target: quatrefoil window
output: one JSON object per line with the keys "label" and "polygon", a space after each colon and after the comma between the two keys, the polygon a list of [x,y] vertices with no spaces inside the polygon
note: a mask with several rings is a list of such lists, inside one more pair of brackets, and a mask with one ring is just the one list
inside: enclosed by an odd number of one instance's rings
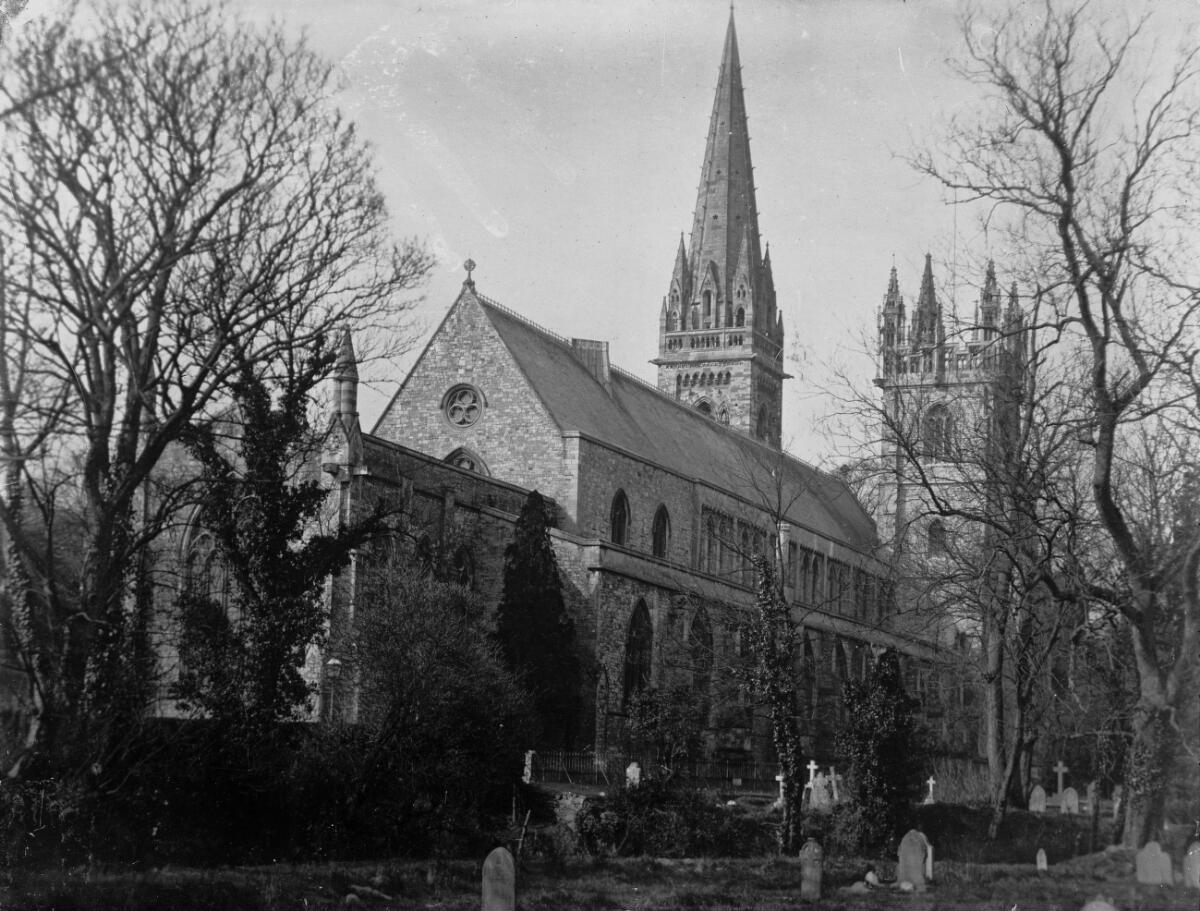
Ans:
{"label": "quatrefoil window", "polygon": [[474,425],[482,415],[484,407],[484,401],[481,393],[475,387],[463,384],[451,388],[444,398],[443,403],[443,412],[450,423],[455,426],[464,428]]}

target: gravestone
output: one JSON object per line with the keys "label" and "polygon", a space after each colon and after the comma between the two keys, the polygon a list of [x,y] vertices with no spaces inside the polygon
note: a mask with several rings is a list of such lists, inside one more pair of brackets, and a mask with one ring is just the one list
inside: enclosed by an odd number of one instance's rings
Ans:
{"label": "gravestone", "polygon": [[831,766],[828,780],[832,793],[832,803],[835,804],[840,801],[839,784],[841,777],[836,772],[835,767]]}
{"label": "gravestone", "polygon": [[934,787],[936,783],[936,780],[932,774],[926,783],[929,790],[923,802],[924,804],[929,805],[935,803],[934,794]]}
{"label": "gravestone", "polygon": [[1113,790],[1113,806],[1112,817],[1113,821],[1117,820],[1119,816],[1123,797],[1123,785],[1116,785]]}
{"label": "gravestone", "polygon": [[1185,887],[1200,890],[1200,841],[1192,843],[1188,848],[1183,861],[1183,883]]}
{"label": "gravestone", "polygon": [[1059,808],[1061,814],[1079,815],[1079,799],[1077,791],[1072,787],[1068,787],[1060,795],[1060,801]]}
{"label": "gravestone", "polygon": [[1093,813],[1098,812],[1098,807],[1099,795],[1097,782],[1093,780],[1089,782],[1086,788],[1086,807],[1083,808],[1085,812]]}
{"label": "gravestone", "polygon": [[527,750],[525,753],[525,761],[522,779],[525,784],[528,784],[532,782],[532,770],[533,758],[535,751],[531,750]]}
{"label": "gravestone", "polygon": [[1095,896],[1082,906],[1081,911],[1119,911],[1109,898],[1101,896]]}
{"label": "gravestone", "polygon": [[641,768],[639,762],[633,761],[627,766],[626,773],[626,783],[627,787],[635,787],[640,784]]}
{"label": "gravestone", "polygon": [[783,774],[779,774],[774,777],[779,787],[779,793],[775,803],[775,807],[783,807],[785,799],[784,778]]}
{"label": "gravestone", "polygon": [[801,875],[801,887],[800,896],[803,901],[815,901],[821,898],[823,852],[818,842],[814,838],[809,838],[799,852]]}
{"label": "gravestone", "polygon": [[1036,855],[1036,864],[1038,872],[1046,872],[1048,869],[1047,856],[1045,851],[1043,848],[1039,848]]}
{"label": "gravestone", "polygon": [[901,841],[898,849],[897,883],[910,883],[914,891],[923,892],[926,887],[926,869],[928,850],[928,842],[922,833],[914,829],[908,831]]}
{"label": "gravestone", "polygon": [[832,803],[828,779],[823,774],[818,773],[812,783],[812,790],[810,800],[810,809],[821,811],[826,811],[830,810]]}
{"label": "gravestone", "polygon": [[1157,841],[1150,841],[1136,853],[1136,878],[1139,883],[1151,885],[1173,885],[1173,873],[1170,856],[1163,850]]}
{"label": "gravestone", "polygon": [[481,911],[515,911],[515,867],[513,857],[507,848],[497,846],[485,859],[482,872],[482,890]]}
{"label": "gravestone", "polygon": [[1044,788],[1039,784],[1034,786],[1031,793],[1028,807],[1031,812],[1040,813],[1044,813],[1046,809],[1046,794]]}
{"label": "gravestone", "polygon": [[926,880],[932,882],[934,878],[933,874],[934,852],[932,843],[921,833],[923,838],[925,838],[926,858],[925,870]]}

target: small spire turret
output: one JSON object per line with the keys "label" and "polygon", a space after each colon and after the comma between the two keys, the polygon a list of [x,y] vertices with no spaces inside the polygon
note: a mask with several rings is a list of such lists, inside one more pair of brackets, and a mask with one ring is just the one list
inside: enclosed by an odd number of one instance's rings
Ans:
{"label": "small spire turret", "polygon": [[357,367],[357,359],[352,340],[351,330],[347,327],[343,331],[337,359],[334,366],[333,377],[336,383],[337,405],[337,413],[346,416],[357,415],[357,389],[359,378]]}
{"label": "small spire turret", "polygon": [[977,339],[987,341],[995,338],[997,329],[1000,323],[1001,293],[996,277],[994,261],[989,260],[979,301],[978,318],[975,334]]}

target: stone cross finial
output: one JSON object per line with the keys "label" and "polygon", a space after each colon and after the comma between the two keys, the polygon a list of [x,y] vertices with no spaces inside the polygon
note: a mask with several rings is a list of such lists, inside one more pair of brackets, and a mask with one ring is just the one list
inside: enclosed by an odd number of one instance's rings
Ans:
{"label": "stone cross finial", "polygon": [[1052,769],[1057,775],[1057,793],[1061,794],[1063,790],[1063,782],[1065,773],[1069,771],[1069,768],[1067,768],[1060,758],[1057,763]]}
{"label": "stone cross finial", "polygon": [[463,264],[463,268],[467,271],[467,277],[464,283],[464,285],[473,289],[475,286],[472,275],[473,272],[476,267],[476,263],[472,259],[468,258]]}
{"label": "stone cross finial", "polygon": [[810,787],[814,779],[815,775],[819,768],[815,760],[810,760],[809,764],[806,767],[809,773],[809,778],[808,783]]}

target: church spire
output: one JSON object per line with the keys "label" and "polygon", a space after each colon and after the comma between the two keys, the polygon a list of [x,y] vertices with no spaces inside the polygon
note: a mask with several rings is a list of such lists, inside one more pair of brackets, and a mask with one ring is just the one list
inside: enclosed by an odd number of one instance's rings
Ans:
{"label": "church spire", "polygon": [[782,433],[783,321],[778,311],[770,255],[764,257],[760,239],[736,29],[731,9],[707,136],[690,239],[686,247],[681,241],[659,324],[658,386],[663,392],[709,416],[777,447]]}
{"label": "church spire", "polygon": [[[734,280],[743,239],[748,237],[749,262],[744,264],[753,281],[757,280],[762,262],[747,120],[734,16],[731,9],[699,183],[691,240],[690,263],[695,271],[693,288],[702,293],[706,280],[714,297],[713,312],[722,312],[735,298]],[[714,325],[721,324],[714,316]]]}

